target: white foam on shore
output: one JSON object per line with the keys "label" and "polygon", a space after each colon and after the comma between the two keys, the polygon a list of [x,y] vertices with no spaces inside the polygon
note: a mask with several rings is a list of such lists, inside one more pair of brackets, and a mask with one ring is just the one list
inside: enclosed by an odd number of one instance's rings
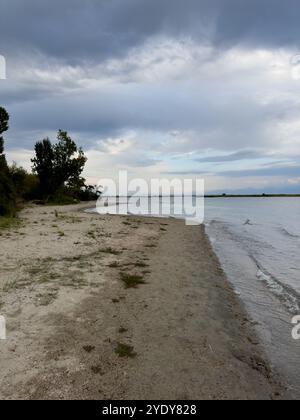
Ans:
{"label": "white foam on shore", "polygon": [[283,285],[276,279],[271,275],[260,268],[259,268],[257,272],[257,278],[265,283],[270,290],[279,298],[286,307],[291,314],[299,314],[300,310],[299,299],[293,294],[294,292],[292,289],[288,290],[289,288]]}

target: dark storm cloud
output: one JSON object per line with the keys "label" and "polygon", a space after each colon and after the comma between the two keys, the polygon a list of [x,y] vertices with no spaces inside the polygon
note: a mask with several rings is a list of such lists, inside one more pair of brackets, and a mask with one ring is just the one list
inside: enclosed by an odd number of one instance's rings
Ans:
{"label": "dark storm cloud", "polygon": [[[162,0],[0,0],[0,53],[7,58],[8,80],[0,81],[0,105],[6,107],[11,115],[10,130],[5,135],[7,156],[14,149],[17,157],[32,149],[34,142],[48,135],[54,140],[58,128],[67,129],[90,154],[94,174],[99,163],[92,160],[103,159],[99,165],[112,167],[126,165],[134,167],[153,167],[159,171],[171,171],[170,162],[174,156],[182,156],[176,163],[175,169],[179,175],[203,175],[202,164],[208,174],[227,178],[241,178],[242,182],[248,182],[250,176],[283,177],[299,177],[298,159],[288,158],[299,153],[300,77],[298,58],[292,64],[291,59],[300,49],[300,0]],[[241,170],[243,160],[252,160],[253,170]],[[118,140],[127,138],[128,148],[118,150]],[[266,162],[276,159],[278,165],[271,168],[262,164],[262,159]]]}
{"label": "dark storm cloud", "polygon": [[221,0],[213,2],[216,7],[216,30],[214,39],[216,43],[231,46],[237,44],[248,44],[253,46],[270,47],[275,47],[300,46],[300,28],[299,24],[300,14],[299,0],[289,0],[285,1],[277,0],[248,0],[244,1],[238,0]]}
{"label": "dark storm cloud", "polygon": [[2,47],[8,56],[11,48],[30,48],[37,49],[45,54],[64,59],[73,62],[83,59],[93,60],[126,54],[129,49],[138,45],[153,35],[166,34],[174,34],[191,35],[190,31],[193,25],[198,33],[194,13],[198,13],[198,24],[200,11],[198,1],[190,0],[190,7],[184,2],[177,0],[168,1],[164,0],[55,0],[48,1],[31,0],[2,0],[1,11],[0,39],[6,39]]}
{"label": "dark storm cloud", "polygon": [[141,44],[148,38],[158,35],[174,37],[188,37],[201,42],[211,42],[216,46],[227,48],[237,44],[264,46],[298,46],[300,42],[300,9],[298,0],[185,0],[53,0],[49,1],[33,0],[1,0],[0,35],[2,53],[9,55],[13,49],[24,50],[31,49],[72,62],[85,59],[92,60],[125,54],[130,49]]}

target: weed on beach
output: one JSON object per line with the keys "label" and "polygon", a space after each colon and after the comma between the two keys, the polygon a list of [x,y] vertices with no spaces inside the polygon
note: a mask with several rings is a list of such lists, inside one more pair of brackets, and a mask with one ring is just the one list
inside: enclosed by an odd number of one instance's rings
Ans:
{"label": "weed on beach", "polygon": [[9,229],[18,227],[20,225],[20,221],[18,218],[8,217],[0,217],[0,237],[1,235],[1,231],[3,230],[7,230]]}
{"label": "weed on beach", "polygon": [[115,261],[116,262],[113,262],[109,264],[108,265],[109,268],[119,268],[120,266],[120,264],[119,263]]}
{"label": "weed on beach", "polygon": [[9,292],[11,290],[17,289],[18,287],[17,281],[13,280],[15,281],[8,282],[4,284],[6,285],[4,285],[2,290],[4,291],[2,292]]}
{"label": "weed on beach", "polygon": [[148,264],[144,263],[146,262],[139,261],[135,263],[134,262],[134,266],[138,268],[144,268],[148,267]]}
{"label": "weed on beach", "polygon": [[119,299],[115,298],[113,298],[112,301],[112,303],[118,303],[121,301]]}
{"label": "weed on beach", "polygon": [[89,345],[85,345],[87,346],[83,346],[83,350],[87,352],[88,353],[90,353],[95,350],[95,346]]}
{"label": "weed on beach", "polygon": [[102,367],[99,365],[93,365],[95,366],[91,366],[91,371],[95,374],[103,375],[101,374],[103,374]]}
{"label": "weed on beach", "polygon": [[103,248],[99,249],[100,254],[101,253],[104,253],[114,255],[119,255],[123,252],[115,250],[110,247],[106,247],[108,248]]}
{"label": "weed on beach", "polygon": [[120,273],[121,280],[124,284],[126,289],[133,288],[137,288],[139,285],[144,284],[145,284],[145,282],[142,276],[133,274],[124,273]]}
{"label": "weed on beach", "polygon": [[133,346],[128,345],[123,343],[118,342],[116,348],[115,347],[115,352],[119,357],[124,358],[133,358],[137,356],[137,354],[134,350]]}
{"label": "weed on beach", "polygon": [[47,267],[46,267],[42,265],[41,266],[37,266],[31,267],[27,269],[27,273],[32,276],[34,276],[48,272],[47,271]]}
{"label": "weed on beach", "polygon": [[120,327],[118,331],[120,334],[124,334],[124,333],[128,332],[128,329],[124,328],[125,327]]}
{"label": "weed on beach", "polygon": [[79,269],[78,271],[69,272],[67,277],[63,283],[62,282],[62,286],[66,287],[70,287],[76,289],[80,289],[88,286],[88,284],[84,278],[82,277],[82,273]]}

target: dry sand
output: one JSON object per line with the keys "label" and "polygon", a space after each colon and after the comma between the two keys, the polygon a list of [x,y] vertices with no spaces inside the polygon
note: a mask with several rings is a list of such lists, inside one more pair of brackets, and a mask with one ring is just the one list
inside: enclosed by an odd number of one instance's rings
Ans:
{"label": "dry sand", "polygon": [[[255,335],[241,305],[227,281],[202,227],[186,227],[182,221],[88,214],[81,212],[83,206],[26,208],[20,215],[21,225],[1,233],[0,274],[0,314],[7,318],[7,341],[0,341],[0,399],[261,399],[282,398],[282,391],[258,347]],[[124,274],[141,276],[145,283],[135,288],[126,288],[121,278]],[[116,351],[117,347],[126,354],[123,358]]]}

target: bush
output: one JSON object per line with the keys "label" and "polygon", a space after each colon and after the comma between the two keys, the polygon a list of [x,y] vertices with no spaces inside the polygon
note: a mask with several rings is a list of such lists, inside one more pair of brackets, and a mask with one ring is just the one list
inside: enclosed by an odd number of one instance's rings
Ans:
{"label": "bush", "polygon": [[8,169],[1,165],[1,156],[0,159],[0,216],[6,216],[4,215],[13,216],[16,210],[16,205],[14,197],[14,192],[12,183],[9,177]]}
{"label": "bush", "polygon": [[39,196],[39,180],[37,176],[33,174],[30,174],[25,170],[21,167],[17,167],[14,163],[9,169],[9,174],[14,190],[14,194],[17,201],[22,200],[36,200]]}

